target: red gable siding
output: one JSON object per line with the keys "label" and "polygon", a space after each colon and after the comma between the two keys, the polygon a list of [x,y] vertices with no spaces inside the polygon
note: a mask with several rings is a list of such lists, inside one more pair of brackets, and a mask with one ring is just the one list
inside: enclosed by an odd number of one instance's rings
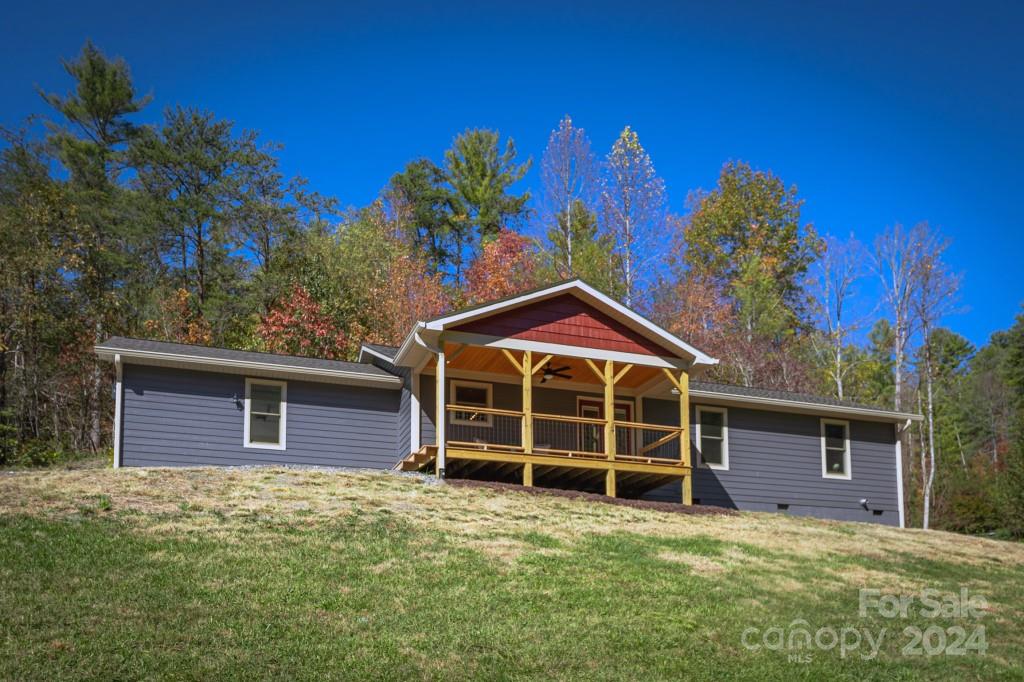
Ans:
{"label": "red gable siding", "polygon": [[669,356],[673,354],[621,323],[570,294],[555,297],[469,322],[453,328],[460,331],[503,337],[649,355]]}

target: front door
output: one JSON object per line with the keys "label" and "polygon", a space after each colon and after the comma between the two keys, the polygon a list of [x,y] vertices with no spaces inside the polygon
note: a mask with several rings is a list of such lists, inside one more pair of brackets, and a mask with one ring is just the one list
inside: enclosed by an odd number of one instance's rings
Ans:
{"label": "front door", "polygon": [[[604,427],[596,424],[580,424],[580,450],[587,452],[604,452]],[[580,398],[577,402],[578,416],[591,419],[605,419],[604,404],[602,400],[586,399]],[[616,429],[616,452],[622,454],[632,454],[632,440],[629,429]],[[633,404],[628,402],[615,402],[614,408],[615,412],[614,417],[615,421],[633,421]]]}

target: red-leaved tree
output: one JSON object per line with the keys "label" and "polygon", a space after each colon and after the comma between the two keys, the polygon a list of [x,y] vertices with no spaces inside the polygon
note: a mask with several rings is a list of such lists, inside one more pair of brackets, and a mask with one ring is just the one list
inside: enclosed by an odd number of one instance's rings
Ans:
{"label": "red-leaved tree", "polygon": [[474,259],[466,273],[466,285],[465,294],[469,305],[513,295],[536,287],[540,285],[536,254],[533,242],[528,238],[503,227],[495,238],[483,244],[479,255]]}
{"label": "red-leaved tree", "polygon": [[255,330],[264,351],[329,359],[344,358],[347,338],[344,332],[302,285],[296,284],[287,297],[277,300]]}

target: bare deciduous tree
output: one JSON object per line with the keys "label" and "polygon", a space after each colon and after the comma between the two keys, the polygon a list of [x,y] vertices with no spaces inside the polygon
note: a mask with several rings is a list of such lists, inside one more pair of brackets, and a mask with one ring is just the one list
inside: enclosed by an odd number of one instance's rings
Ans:
{"label": "bare deciduous tree", "polygon": [[923,476],[924,480],[922,528],[928,529],[930,520],[930,508],[935,475],[936,459],[933,385],[934,371],[933,342],[932,333],[941,319],[953,312],[960,283],[960,276],[951,272],[942,257],[950,242],[924,226],[919,230],[915,228],[914,236],[918,241],[915,246],[917,257],[913,269],[914,277],[912,309],[920,324],[923,345],[925,404],[928,439],[927,465],[922,454]]}
{"label": "bare deciduous tree", "polygon": [[916,273],[923,236],[928,230],[927,224],[921,222],[909,231],[899,224],[890,227],[876,240],[873,260],[874,270],[881,279],[883,298],[894,318],[894,406],[897,411],[901,409],[907,351],[910,339],[917,327],[913,303],[917,281]]}
{"label": "bare deciduous tree", "polygon": [[560,122],[558,128],[552,131],[541,160],[542,205],[542,217],[546,225],[562,232],[561,250],[556,266],[561,277],[570,277],[575,275],[573,238],[575,225],[573,211],[578,204],[589,209],[592,204],[598,178],[598,163],[591,149],[590,141],[582,128],[575,127],[570,116],[566,115]]}
{"label": "bare deciduous tree", "polygon": [[844,355],[851,334],[866,325],[868,316],[851,316],[851,299],[855,298],[857,282],[864,276],[864,248],[852,235],[846,242],[833,237],[826,237],[824,252],[812,268],[811,291],[815,299],[815,305],[824,333],[822,337],[814,337],[815,350],[818,355],[827,358],[826,371],[835,389],[836,398],[843,399],[845,378],[853,368]]}

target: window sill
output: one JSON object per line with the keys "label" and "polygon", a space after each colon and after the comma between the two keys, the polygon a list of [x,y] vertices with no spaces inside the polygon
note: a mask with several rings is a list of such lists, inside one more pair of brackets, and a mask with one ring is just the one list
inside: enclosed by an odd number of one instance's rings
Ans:
{"label": "window sill", "polygon": [[247,449],[258,449],[281,450],[285,450],[286,448],[285,444],[259,443],[244,443],[243,447]]}

